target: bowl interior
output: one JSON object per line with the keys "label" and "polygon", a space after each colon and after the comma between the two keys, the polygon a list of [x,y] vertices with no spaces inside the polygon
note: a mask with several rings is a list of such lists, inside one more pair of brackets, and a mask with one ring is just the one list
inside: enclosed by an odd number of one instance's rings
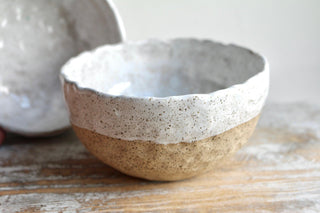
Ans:
{"label": "bowl interior", "polygon": [[232,86],[233,85],[242,83],[260,72],[264,70],[265,60],[260,56],[247,49],[232,45],[225,45],[209,41],[204,41],[189,39],[178,39],[165,42],[154,40],[102,47],[91,53],[87,52],[74,59],[64,68],[63,72],[67,79],[77,83],[78,86],[92,89],[96,91],[112,95],[121,95],[137,97],[163,97],[180,95],[209,93]]}

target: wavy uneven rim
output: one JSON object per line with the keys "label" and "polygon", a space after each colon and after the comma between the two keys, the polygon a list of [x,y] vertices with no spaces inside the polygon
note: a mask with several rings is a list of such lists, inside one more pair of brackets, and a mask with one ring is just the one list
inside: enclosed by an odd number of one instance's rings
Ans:
{"label": "wavy uneven rim", "polygon": [[[191,97],[198,96],[213,96],[218,93],[222,91],[228,90],[232,88],[244,85],[249,81],[253,80],[261,74],[269,71],[269,64],[266,58],[260,54],[248,48],[240,46],[235,44],[229,43],[228,44],[208,39],[186,38],[176,38],[172,39],[149,39],[137,41],[126,41],[122,43],[114,44],[109,44],[101,46],[95,49],[90,51],[86,51],[70,59],[61,69],[60,78],[63,83],[66,82],[75,85],[78,90],[89,91],[108,98],[117,98],[128,99],[143,100],[147,100],[151,98],[154,100],[175,99],[179,98],[180,99],[187,99]],[[107,48],[111,50],[114,49],[116,50],[124,46],[129,45],[141,45],[147,43],[151,41],[157,41],[163,43],[169,43],[177,40],[194,41],[205,43],[206,42],[223,45],[226,48],[233,46],[234,47],[240,48],[251,53],[251,54],[255,55],[259,57],[263,60],[263,69],[256,74],[252,76],[245,81],[241,83],[233,85],[224,89],[216,90],[212,92],[208,93],[197,93],[181,95],[176,95],[161,97],[149,96],[145,97],[141,97],[122,95],[114,95],[107,93],[95,90],[94,88],[80,86],[77,81],[69,79],[66,73],[68,73],[69,67],[72,67],[72,63],[77,60],[81,57],[86,54],[93,54],[100,49],[104,49]]]}

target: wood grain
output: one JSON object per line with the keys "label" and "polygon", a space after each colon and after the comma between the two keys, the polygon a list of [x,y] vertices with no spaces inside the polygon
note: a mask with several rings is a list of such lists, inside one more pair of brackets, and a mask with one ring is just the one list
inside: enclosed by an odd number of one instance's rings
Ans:
{"label": "wood grain", "polygon": [[258,128],[249,142],[231,161],[225,163],[220,169],[192,179],[176,182],[151,182],[126,176],[103,164],[87,152],[71,131],[57,137],[45,139],[28,139],[9,135],[6,141],[0,148],[0,212],[133,212],[181,212],[320,212],[320,107],[301,104],[293,105],[271,105],[266,108]]}

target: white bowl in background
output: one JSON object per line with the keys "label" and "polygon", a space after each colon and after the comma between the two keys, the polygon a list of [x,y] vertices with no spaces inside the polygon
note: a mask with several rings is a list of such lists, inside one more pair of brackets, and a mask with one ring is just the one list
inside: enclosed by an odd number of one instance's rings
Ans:
{"label": "white bowl in background", "polygon": [[0,114],[0,126],[9,131],[29,136],[55,134],[70,126],[69,120],[63,97],[59,80],[59,72],[61,67],[67,60],[85,50],[89,50],[104,44],[112,44],[120,42],[124,39],[124,32],[121,19],[111,1],[101,0],[28,0],[2,0],[0,6],[0,103],[1,107]]}

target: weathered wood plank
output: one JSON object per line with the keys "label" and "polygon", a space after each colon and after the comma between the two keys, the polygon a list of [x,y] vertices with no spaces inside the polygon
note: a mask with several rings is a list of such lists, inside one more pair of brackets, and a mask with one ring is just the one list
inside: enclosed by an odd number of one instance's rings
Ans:
{"label": "weathered wood plank", "polygon": [[188,180],[176,182],[151,182],[126,176],[103,164],[85,150],[71,131],[58,137],[47,139],[28,139],[10,135],[6,143],[0,147],[0,212],[85,212],[89,211],[98,212],[114,212],[131,211],[135,212],[150,211],[166,211],[201,212],[206,211],[235,212],[320,212],[320,107],[300,104],[293,105],[271,105],[267,107],[262,117],[259,127],[250,141],[231,161],[227,162],[219,169],[210,173]]}

